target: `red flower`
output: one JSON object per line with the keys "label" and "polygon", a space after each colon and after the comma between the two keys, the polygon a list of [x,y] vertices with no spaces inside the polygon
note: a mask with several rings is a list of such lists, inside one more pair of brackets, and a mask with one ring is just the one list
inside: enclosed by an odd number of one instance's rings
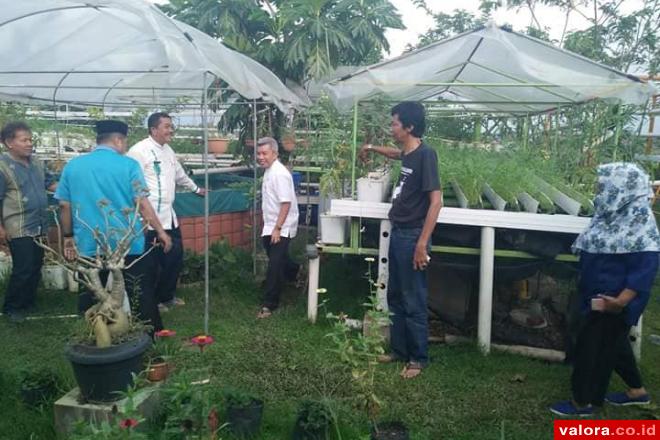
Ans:
{"label": "red flower", "polygon": [[119,424],[120,428],[125,429],[129,429],[133,428],[137,426],[139,422],[135,419],[129,419],[131,418],[127,419],[121,420]]}
{"label": "red flower", "polygon": [[155,336],[158,337],[172,337],[176,335],[176,331],[165,329],[164,329],[155,333]]}
{"label": "red flower", "polygon": [[191,338],[191,343],[198,346],[203,353],[203,351],[204,347],[213,343],[214,342],[214,338],[212,336],[208,335],[201,335]]}

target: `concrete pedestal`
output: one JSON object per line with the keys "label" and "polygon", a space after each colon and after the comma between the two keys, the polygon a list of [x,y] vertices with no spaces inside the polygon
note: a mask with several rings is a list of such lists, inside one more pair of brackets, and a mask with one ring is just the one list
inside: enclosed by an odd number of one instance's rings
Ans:
{"label": "concrete pedestal", "polygon": [[[113,408],[117,407],[114,413],[121,414],[127,402],[127,399],[123,399],[112,402],[102,403],[80,403],[80,393],[77,386],[54,403],[54,408],[55,428],[59,433],[64,434],[70,432],[77,421],[83,420],[89,422],[99,423],[111,419],[113,414]],[[133,399],[133,403],[136,409],[143,417],[148,418],[152,416],[157,409],[159,399],[158,384],[141,389]]]}

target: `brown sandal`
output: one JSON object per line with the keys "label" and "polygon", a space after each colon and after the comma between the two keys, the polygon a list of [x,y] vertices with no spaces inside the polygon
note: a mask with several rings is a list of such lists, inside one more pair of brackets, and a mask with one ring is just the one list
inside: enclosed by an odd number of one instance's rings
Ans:
{"label": "brown sandal", "polygon": [[400,376],[405,379],[411,379],[420,375],[423,368],[421,363],[417,362],[408,362],[402,371],[401,370]]}
{"label": "brown sandal", "polygon": [[257,319],[262,319],[269,318],[271,315],[272,317],[272,311],[267,307],[262,307],[258,314],[257,315]]}

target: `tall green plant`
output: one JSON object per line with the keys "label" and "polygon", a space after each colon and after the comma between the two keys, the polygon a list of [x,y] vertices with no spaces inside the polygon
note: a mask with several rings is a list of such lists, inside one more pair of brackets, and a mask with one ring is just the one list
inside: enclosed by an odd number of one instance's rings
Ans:
{"label": "tall green plant", "polygon": [[378,284],[371,276],[371,266],[374,261],[372,257],[365,258],[368,267],[365,276],[369,283],[370,293],[367,302],[363,304],[366,310],[365,319],[376,326],[369,331],[357,332],[348,324],[347,317],[341,313],[337,315],[329,312],[326,316],[332,323],[331,331],[326,335],[330,340],[333,347],[331,351],[337,354],[341,362],[349,369],[351,379],[357,390],[355,401],[358,407],[365,411],[368,418],[377,430],[377,418],[384,403],[378,395],[378,386],[376,376],[378,357],[384,354],[385,337],[381,328],[390,324],[390,313],[384,310],[380,304],[377,294]]}

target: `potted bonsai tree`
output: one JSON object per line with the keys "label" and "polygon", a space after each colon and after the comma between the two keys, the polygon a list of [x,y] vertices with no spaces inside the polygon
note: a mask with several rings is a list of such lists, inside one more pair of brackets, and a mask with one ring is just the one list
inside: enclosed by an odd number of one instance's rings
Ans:
{"label": "potted bonsai tree", "polygon": [[[55,250],[42,241],[38,243],[55,262],[70,271],[78,273],[79,280],[93,295],[97,302],[84,313],[86,327],[85,335],[67,346],[65,352],[72,365],[82,398],[88,401],[110,401],[118,399],[118,393],[126,390],[133,382],[133,376],[142,370],[144,352],[150,347],[151,341],[144,324],[132,316],[124,306],[126,294],[123,270],[131,267],[124,262],[134,239],[142,236],[146,225],[140,230],[136,230],[139,208],[137,202],[134,208],[127,208],[120,213],[108,212],[102,200],[97,204],[107,219],[122,214],[126,219],[128,225],[125,230],[115,230],[107,234],[87,226],[91,230],[99,251],[95,257],[86,257],[79,254],[72,260],[67,260],[61,252]],[[55,215],[58,232],[61,237],[61,227]],[[105,273],[111,275],[106,278],[107,282],[103,282]],[[134,260],[132,264],[140,260]]]}

